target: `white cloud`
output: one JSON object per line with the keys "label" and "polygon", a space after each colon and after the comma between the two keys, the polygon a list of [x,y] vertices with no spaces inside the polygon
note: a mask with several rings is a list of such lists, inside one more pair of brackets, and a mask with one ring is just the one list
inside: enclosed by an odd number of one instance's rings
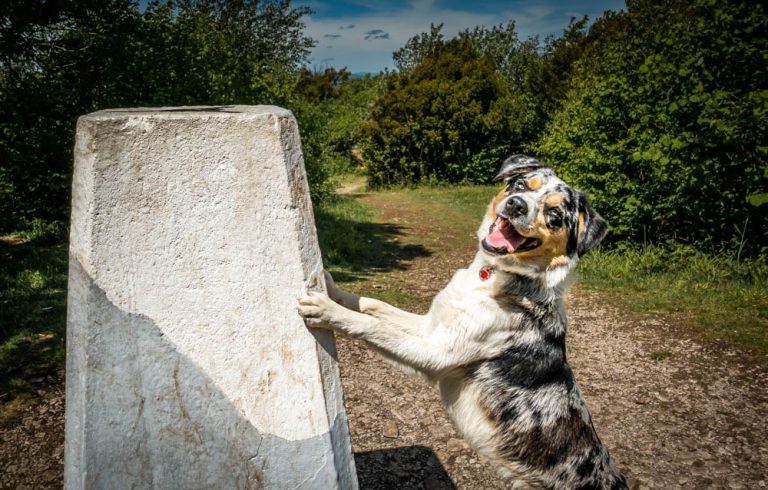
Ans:
{"label": "white cloud", "polygon": [[[334,66],[341,67],[345,66],[352,72],[377,72],[386,68],[393,69],[392,53],[404,45],[409,38],[420,33],[429,31],[430,24],[444,23],[443,33],[448,39],[462,30],[480,25],[491,26],[515,20],[518,33],[522,39],[538,34],[542,37],[552,33],[558,33],[567,26],[573,10],[579,7],[569,4],[567,10],[559,10],[547,4],[534,5],[498,12],[468,12],[436,6],[432,0],[413,0],[408,7],[397,11],[373,14],[327,18],[305,18],[306,34],[319,41],[329,34],[337,33],[343,28],[344,36],[334,39],[333,48],[320,44],[313,51],[310,62],[320,69],[332,57]],[[388,34],[388,38],[383,36],[366,40],[366,33],[375,31]],[[623,2],[616,0],[605,0],[615,3],[614,9],[622,8]],[[319,3],[312,3],[312,8],[318,12]],[[600,12],[586,12],[593,18]]]}

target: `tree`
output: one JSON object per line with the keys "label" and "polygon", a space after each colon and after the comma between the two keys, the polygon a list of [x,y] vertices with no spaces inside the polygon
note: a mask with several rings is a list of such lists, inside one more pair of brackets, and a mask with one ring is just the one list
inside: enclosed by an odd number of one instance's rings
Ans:
{"label": "tree", "polygon": [[541,56],[534,59],[526,65],[525,77],[519,83],[525,93],[529,94],[532,102],[532,109],[535,113],[536,126],[531,131],[539,136],[546,124],[559,112],[571,86],[571,77],[574,68],[593,39],[587,34],[588,17],[584,16],[580,19],[572,18],[568,26],[560,37],[551,36],[546,39]]}
{"label": "tree", "polygon": [[765,54],[768,50],[768,16],[763,5],[741,2],[636,0],[628,2],[628,12],[600,18],[591,31],[601,33],[576,68],[571,93],[561,113],[556,116],[538,146],[540,154],[554,165],[565,179],[590,192],[595,205],[611,222],[614,239],[696,242],[718,251],[744,234],[754,251],[768,244],[768,216],[747,202],[747,197],[767,187],[765,170],[768,150],[768,73],[765,69]]}
{"label": "tree", "polygon": [[351,74],[345,67],[338,71],[334,67],[327,68],[321,72],[315,72],[305,67],[301,70],[297,89],[305,98],[311,102],[316,103],[338,96],[340,91],[341,85],[348,80]]}
{"label": "tree", "polygon": [[304,36],[302,19],[310,10],[305,7],[292,8],[288,0],[187,0],[151,1],[142,13],[136,0],[11,0],[0,4],[0,170],[0,230],[22,226],[31,218],[62,219],[68,215],[68,194],[75,121],[78,115],[109,107],[207,104],[270,103],[289,105],[295,98],[293,93],[300,63],[305,59],[314,41]]}
{"label": "tree", "polygon": [[403,47],[393,53],[393,60],[396,68],[399,72],[403,73],[411,71],[423,61],[427,54],[431,52],[434,48],[443,43],[444,39],[442,32],[443,22],[437,25],[430,24],[430,32],[417,35],[410,38]]}
{"label": "tree", "polygon": [[363,148],[366,165],[372,185],[409,184],[431,179],[453,182],[489,182],[500,160],[509,152],[512,140],[509,120],[503,103],[507,88],[496,72],[496,68],[490,56],[481,56],[467,40],[455,39],[447,42],[438,42],[411,71],[389,77],[384,95],[374,103],[369,123],[363,128],[364,141]]}

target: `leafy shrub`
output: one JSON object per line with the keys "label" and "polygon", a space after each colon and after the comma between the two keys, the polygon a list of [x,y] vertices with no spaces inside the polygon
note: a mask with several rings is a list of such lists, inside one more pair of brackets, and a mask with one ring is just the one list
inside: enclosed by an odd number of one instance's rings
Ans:
{"label": "leafy shrub", "polygon": [[[304,36],[302,19],[309,11],[308,7],[292,7],[289,0],[270,1],[168,0],[141,2],[118,0],[63,0],[55,2],[32,0],[0,3],[0,163],[0,230],[18,229],[31,219],[62,220],[68,216],[72,150],[77,116],[109,107],[220,104],[286,104],[292,100],[298,64],[305,60],[314,41]],[[317,172],[313,184],[322,187],[321,172]]]}
{"label": "leafy shrub", "polygon": [[767,181],[763,171],[768,153],[768,72],[765,67],[768,44],[768,17],[761,3],[669,0],[663,2],[638,0],[629,2],[627,13],[606,15],[592,28],[601,32],[601,38],[580,61],[569,100],[550,125],[537,148],[540,155],[554,165],[565,180],[589,192],[595,205],[611,222],[613,240],[624,239],[662,243],[669,239],[702,245],[714,250],[745,245],[754,252],[768,244],[768,215],[748,203],[747,197],[765,189]]}
{"label": "leafy shrub", "polygon": [[500,160],[509,152],[512,139],[511,126],[504,103],[508,94],[490,56],[480,56],[468,40],[455,39],[447,42],[437,41],[432,50],[410,72],[390,75],[384,95],[373,104],[370,120],[363,129],[363,149],[366,168],[372,186],[401,185],[415,183],[432,179],[451,182],[485,182],[492,178]]}

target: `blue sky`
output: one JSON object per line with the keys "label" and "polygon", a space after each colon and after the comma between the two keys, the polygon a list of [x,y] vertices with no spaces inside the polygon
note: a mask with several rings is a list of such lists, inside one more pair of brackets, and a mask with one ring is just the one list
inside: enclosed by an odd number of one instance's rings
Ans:
{"label": "blue sky", "polygon": [[386,68],[393,68],[391,53],[403,46],[410,37],[429,30],[430,24],[444,23],[443,33],[449,38],[461,31],[478,25],[493,26],[515,19],[518,33],[522,39],[532,35],[546,36],[550,34],[560,34],[571,18],[587,14],[592,20],[607,10],[620,10],[624,8],[624,0],[572,0],[505,1],[409,0],[374,1],[370,0],[306,0],[296,2],[296,5],[307,5],[315,12],[309,17],[305,17],[306,34],[319,42],[310,56],[310,65],[320,69],[326,66],[346,67],[352,72],[377,72]]}

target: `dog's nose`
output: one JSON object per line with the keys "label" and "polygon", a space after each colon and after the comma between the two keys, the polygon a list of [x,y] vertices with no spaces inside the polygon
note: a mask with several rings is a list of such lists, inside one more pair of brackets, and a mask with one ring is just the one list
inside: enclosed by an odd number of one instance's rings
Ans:
{"label": "dog's nose", "polygon": [[506,207],[506,211],[509,217],[513,218],[521,216],[526,215],[528,211],[528,207],[525,201],[521,198],[517,196],[514,196],[507,201]]}

